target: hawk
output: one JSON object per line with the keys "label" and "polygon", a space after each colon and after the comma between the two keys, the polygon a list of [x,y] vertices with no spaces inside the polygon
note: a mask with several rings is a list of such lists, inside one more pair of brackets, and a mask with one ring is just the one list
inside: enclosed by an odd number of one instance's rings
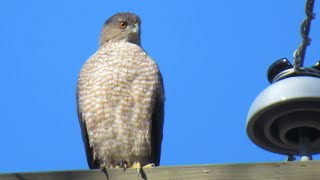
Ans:
{"label": "hawk", "polygon": [[121,167],[132,167],[139,168],[148,164],[152,164],[158,166],[160,162],[161,146],[163,135],[164,107],[164,92],[162,76],[156,63],[141,47],[140,38],[140,18],[136,15],[132,13],[117,13],[109,18],[105,23],[101,31],[99,48],[84,64],[79,74],[77,88],[77,107],[83,140],[85,147],[88,164],[90,169]]}

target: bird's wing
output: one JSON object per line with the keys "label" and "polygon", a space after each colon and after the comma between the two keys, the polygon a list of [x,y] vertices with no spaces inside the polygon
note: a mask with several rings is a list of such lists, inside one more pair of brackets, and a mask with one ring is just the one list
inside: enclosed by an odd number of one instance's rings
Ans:
{"label": "bird's wing", "polygon": [[153,110],[152,119],[152,141],[151,147],[152,145],[152,150],[151,154],[153,163],[157,166],[159,166],[160,162],[161,150],[161,146],[163,137],[163,133],[164,113],[164,100],[165,102],[164,91],[163,82],[161,73],[159,71],[159,86],[155,99],[155,105]]}
{"label": "bird's wing", "polygon": [[86,154],[87,160],[88,165],[90,169],[94,168],[93,148],[91,146],[90,148],[89,138],[88,136],[86,123],[82,118],[82,113],[79,107],[78,100],[79,94],[79,90],[77,86],[76,95],[77,105],[77,109],[78,117],[82,134],[82,136],[85,147]]}

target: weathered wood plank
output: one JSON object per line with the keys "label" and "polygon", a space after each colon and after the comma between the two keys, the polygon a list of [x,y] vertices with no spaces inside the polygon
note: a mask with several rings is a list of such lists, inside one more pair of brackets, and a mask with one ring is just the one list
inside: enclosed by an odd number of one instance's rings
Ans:
{"label": "weathered wood plank", "polygon": [[[169,179],[184,180],[227,180],[231,179],[246,180],[273,180],[277,179],[286,180],[320,180],[320,161],[298,162],[265,163],[237,164],[209,165],[183,166],[161,167],[146,169],[144,168],[145,176],[148,180],[165,180]],[[108,179],[106,175],[99,170],[77,170],[73,171],[40,172],[22,173],[14,173],[0,174],[0,179],[3,180],[88,180],[86,179],[95,180],[104,180]],[[124,173],[122,169],[108,169],[107,173],[108,173],[109,180],[120,180],[127,179],[129,180],[142,179],[142,176],[138,177],[136,169],[128,169]]]}

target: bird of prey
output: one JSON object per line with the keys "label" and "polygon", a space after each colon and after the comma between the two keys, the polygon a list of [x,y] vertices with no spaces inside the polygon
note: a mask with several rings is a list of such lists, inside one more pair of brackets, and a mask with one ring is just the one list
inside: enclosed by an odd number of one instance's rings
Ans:
{"label": "bird of prey", "polygon": [[161,146],[163,135],[164,103],[164,90],[162,76],[156,63],[141,47],[140,38],[140,18],[136,15],[132,13],[117,13],[109,18],[103,26],[101,32],[99,49],[85,62],[79,74],[77,89],[77,107],[80,124],[87,157],[88,164],[91,169],[121,167],[128,168],[126,167],[140,168],[146,165],[151,164],[158,166],[160,162]]}

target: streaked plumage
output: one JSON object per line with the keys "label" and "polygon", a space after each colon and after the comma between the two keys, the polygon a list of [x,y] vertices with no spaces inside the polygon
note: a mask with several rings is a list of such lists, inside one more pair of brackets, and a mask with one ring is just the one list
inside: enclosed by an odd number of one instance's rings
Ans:
{"label": "streaked plumage", "polygon": [[[88,162],[90,168],[98,168],[102,165],[109,167],[114,167],[120,163],[127,162],[129,166],[136,162],[140,162],[142,166],[151,163],[159,165],[160,159],[164,111],[164,92],[162,78],[161,74],[155,61],[151,59],[140,46],[140,18],[132,13],[118,13],[108,19],[105,24],[101,32],[100,43],[100,48],[87,61],[81,69],[78,80],[77,95],[78,114],[80,122],[83,139],[85,146]],[[125,29],[123,24],[119,23],[127,22]]]}

